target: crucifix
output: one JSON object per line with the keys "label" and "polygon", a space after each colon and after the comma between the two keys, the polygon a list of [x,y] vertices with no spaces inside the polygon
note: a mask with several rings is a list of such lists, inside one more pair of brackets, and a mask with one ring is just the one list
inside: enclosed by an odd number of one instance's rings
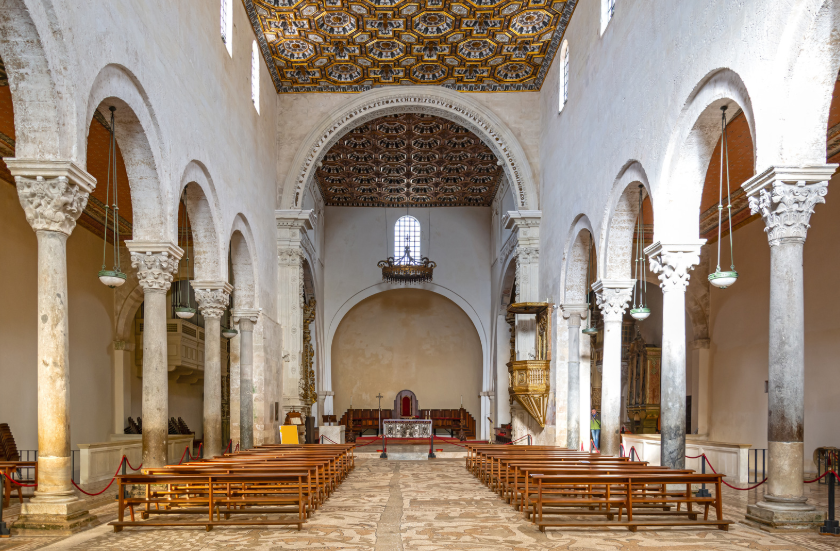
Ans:
{"label": "crucifix", "polygon": [[379,418],[378,429],[380,435],[382,431],[381,408],[381,400],[383,397],[380,392],[376,397],[379,399]]}

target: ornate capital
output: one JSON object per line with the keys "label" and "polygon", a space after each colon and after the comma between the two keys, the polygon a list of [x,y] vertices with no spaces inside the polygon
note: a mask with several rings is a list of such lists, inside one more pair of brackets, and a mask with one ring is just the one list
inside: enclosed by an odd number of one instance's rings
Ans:
{"label": "ornate capital", "polygon": [[243,321],[248,321],[253,324],[257,323],[259,316],[261,312],[261,309],[236,309],[231,311],[232,316],[234,324],[239,324]]}
{"label": "ornate capital", "polygon": [[230,294],[234,288],[228,282],[214,282],[194,281],[192,285],[195,293],[196,300],[202,315],[206,318],[221,318],[225,310],[229,304]]}
{"label": "ornate capital", "polygon": [[71,161],[6,158],[4,160],[15,180],[20,202],[25,212],[27,220],[35,231],[55,231],[70,234],[87,203],[89,195],[96,186],[96,179]]}
{"label": "ornate capital", "polygon": [[621,321],[628,304],[632,297],[635,280],[598,280],[591,286],[596,293],[597,306],[601,309],[605,322]]}
{"label": "ornate capital", "polygon": [[541,211],[525,210],[519,211],[509,211],[504,215],[503,222],[505,228],[513,231],[517,236],[517,242],[519,247],[529,247],[538,249],[539,245],[539,233],[541,217]]}
{"label": "ornate capital", "polygon": [[131,254],[131,263],[133,268],[137,270],[137,274],[140,286],[146,291],[152,290],[165,291],[170,288],[174,273],[177,269],[179,261],[184,251],[172,243],[156,243],[133,240],[125,242]]}
{"label": "ornate capital", "polygon": [[749,205],[752,214],[760,214],[766,225],[765,230],[771,247],[785,241],[793,241],[805,243],[810,217],[816,204],[825,202],[828,183],[836,168],[836,164],[805,167],[771,167],[742,185],[748,196]]}
{"label": "ornate capital", "polygon": [[568,304],[559,305],[563,318],[569,321],[569,326],[580,326],[581,322],[587,318],[588,314],[588,305],[584,303],[580,304],[573,304]]}
{"label": "ornate capital", "polygon": [[278,247],[278,264],[281,266],[300,266],[304,257],[301,247],[287,246],[285,247]]}
{"label": "ornate capital", "polygon": [[700,262],[700,249],[706,240],[700,240],[693,243],[667,244],[656,242],[645,249],[645,254],[649,256],[651,270],[658,275],[663,293],[673,290],[685,291],[690,278],[689,272]]}
{"label": "ornate capital", "polygon": [[539,261],[539,248],[537,247],[518,246],[516,250],[518,264],[523,266],[531,264],[534,265],[538,265]]}

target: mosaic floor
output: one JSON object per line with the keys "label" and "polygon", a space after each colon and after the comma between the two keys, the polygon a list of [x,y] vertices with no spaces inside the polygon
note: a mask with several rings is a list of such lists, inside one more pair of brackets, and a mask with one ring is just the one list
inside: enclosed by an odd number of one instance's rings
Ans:
{"label": "mosaic floor", "polygon": [[[0,540],[0,551],[42,549],[84,551],[115,550],[196,551],[256,549],[262,551],[311,550],[430,551],[531,550],[739,550],[746,549],[779,551],[840,550],[840,539],[810,535],[771,535],[742,524],[733,525],[730,531],[677,529],[628,531],[624,530],[593,531],[588,529],[541,532],[466,472],[462,460],[393,461],[357,460],[357,468],[319,512],[304,525],[304,530],[249,528],[221,528],[208,533],[200,529],[128,529],[116,535],[106,524],[115,517],[115,506],[110,504],[93,510],[103,524],[67,539],[22,537]],[[727,490],[725,497],[725,515],[732,520],[742,520],[747,503],[761,498],[761,490],[742,492]],[[827,498],[825,487],[808,486],[810,499],[823,508]]]}

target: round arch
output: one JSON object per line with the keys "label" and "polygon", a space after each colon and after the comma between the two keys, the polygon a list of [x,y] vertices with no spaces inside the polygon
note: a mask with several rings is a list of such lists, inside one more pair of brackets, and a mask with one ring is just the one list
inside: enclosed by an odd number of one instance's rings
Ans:
{"label": "round arch", "polygon": [[653,204],[656,223],[654,229],[654,241],[669,242],[679,241],[696,242],[699,234],[698,218],[685,214],[695,213],[699,216],[703,186],[711,156],[721,135],[720,107],[727,105],[730,120],[740,107],[748,124],[754,149],[754,159],[757,158],[756,124],[751,100],[741,77],[732,70],[724,68],[710,72],[694,89],[685,103],[671,134],[663,161],[662,180],[654,191],[658,200]]}
{"label": "round arch", "polygon": [[644,186],[646,194],[652,198],[650,194],[651,189],[645,170],[637,160],[631,160],[626,163],[615,180],[605,210],[598,243],[600,252],[597,271],[599,279],[631,279],[633,255],[632,247],[634,231],[638,215],[639,184]]}
{"label": "round arch", "polygon": [[[331,362],[332,344],[336,331],[342,320],[352,308],[367,298],[386,291],[406,288],[402,285],[381,282],[363,289],[347,299],[337,311],[329,322],[324,343],[324,372],[323,391],[332,391]],[[426,290],[441,295],[454,303],[467,314],[478,334],[482,349],[482,379],[485,381],[491,371],[487,331],[478,313],[468,301],[450,289],[434,283],[424,283],[412,287],[416,289]],[[331,401],[325,409],[331,410],[332,405]]]}
{"label": "round arch", "polygon": [[[561,270],[561,287],[563,294],[562,304],[585,304],[587,291],[586,286],[586,272],[588,264],[588,256],[590,243],[594,246],[594,232],[589,218],[585,214],[581,214],[576,217],[565,242],[564,261]],[[584,230],[589,232],[589,237],[583,234]],[[597,249],[595,257],[598,258]]]}
{"label": "round arch", "polygon": [[233,309],[254,309],[259,308],[259,287],[256,251],[253,235],[247,220],[240,212],[234,219],[229,234],[230,252],[234,284],[234,300]]}
{"label": "round arch", "polygon": [[506,176],[516,192],[517,210],[538,210],[537,188],[530,165],[520,143],[510,129],[491,111],[470,97],[442,87],[424,86],[381,87],[359,94],[346,104],[325,115],[304,140],[293,161],[282,190],[281,209],[300,209],[304,190],[314,182],[315,168],[329,149],[346,133],[365,122],[390,114],[399,113],[423,113],[442,117],[457,123],[475,133],[496,155],[501,162]]}
{"label": "round arch", "polygon": [[[183,194],[192,232],[195,261],[195,280],[200,281],[219,281],[227,278],[227,260],[224,254],[225,249],[219,238],[219,214],[218,201],[214,184],[206,168],[201,162],[194,160],[187,163],[181,179],[178,198]],[[177,217],[174,221],[177,227]]]}

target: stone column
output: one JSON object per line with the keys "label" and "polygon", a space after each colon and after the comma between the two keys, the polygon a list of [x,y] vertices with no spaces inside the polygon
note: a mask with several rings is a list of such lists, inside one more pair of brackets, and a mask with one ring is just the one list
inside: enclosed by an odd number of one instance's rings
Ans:
{"label": "stone column", "polygon": [[581,409],[580,382],[580,328],[582,321],[588,316],[588,309],[586,304],[567,304],[561,306],[562,314],[567,321],[568,333],[568,355],[567,364],[568,368],[567,383],[567,404],[566,408],[567,422],[567,436],[566,447],[573,450],[578,450],[581,441],[580,428],[580,413]]}
{"label": "stone column", "polygon": [[222,341],[220,320],[228,305],[233,286],[226,282],[212,282],[194,281],[193,286],[196,299],[205,323],[204,391],[203,414],[203,455],[208,458],[221,455],[225,446],[222,440],[222,413],[221,408],[222,396],[221,381],[222,377],[221,354],[221,345]]}
{"label": "stone column", "polygon": [[646,248],[645,252],[650,258],[651,271],[658,274],[663,295],[663,325],[661,375],[661,465],[682,470],[685,464],[686,412],[686,346],[685,323],[685,292],[690,276],[689,271],[700,262],[700,249],[705,240],[700,240],[692,243],[668,244],[657,242]]}
{"label": "stone column", "polygon": [[232,311],[234,323],[239,324],[240,353],[240,450],[246,450],[254,447],[254,397],[253,364],[253,330],[259,316],[259,310],[251,309],[238,309]]}
{"label": "stone column", "polygon": [[601,388],[601,425],[600,450],[602,454],[616,456],[620,455],[620,442],[622,387],[622,324],[624,312],[632,296],[635,280],[597,280],[592,287],[596,294],[596,300],[603,316],[604,330]]}
{"label": "stone column", "polygon": [[[72,475],[70,439],[69,384],[69,335],[66,242],[86,204],[90,193],[96,186],[95,179],[71,162],[43,161],[7,158],[6,163],[14,177],[20,202],[29,223],[36,233],[38,250],[37,279],[38,283],[37,344],[38,415],[39,485],[32,500],[22,506],[20,519],[13,525],[17,533],[46,528],[53,533],[69,533],[79,530],[94,520],[76,497],[70,482]],[[15,392],[10,387],[4,392]]]}
{"label": "stone column", "polygon": [[156,243],[133,240],[125,242],[131,254],[132,267],[136,269],[139,282],[144,291],[142,399],[142,437],[143,463],[145,467],[160,467],[168,464],[168,371],[167,314],[169,307],[166,295],[184,250],[171,243]]}
{"label": "stone column", "polygon": [[326,410],[326,401],[327,397],[334,396],[334,391],[319,391],[317,394],[317,400],[318,418],[316,419],[316,423],[319,427],[323,425],[323,415],[327,415]]}
{"label": "stone column", "polygon": [[765,223],[770,249],[769,389],[768,446],[769,461],[767,491],[762,501],[748,508],[747,518],[773,528],[799,528],[822,521],[822,514],[809,504],[803,492],[804,458],[804,318],[803,250],[811,215],[816,204],[825,202],[828,182],[838,165],[833,164],[811,167],[771,167],[742,185],[748,195],[751,212],[760,214]]}
{"label": "stone column", "polygon": [[306,232],[314,227],[315,218],[312,210],[277,210],[275,214],[277,229],[278,279],[278,298],[279,318],[283,335],[283,396],[281,418],[292,408],[301,411],[304,405],[299,392],[302,372],[303,346],[303,271],[304,251],[313,249]]}

